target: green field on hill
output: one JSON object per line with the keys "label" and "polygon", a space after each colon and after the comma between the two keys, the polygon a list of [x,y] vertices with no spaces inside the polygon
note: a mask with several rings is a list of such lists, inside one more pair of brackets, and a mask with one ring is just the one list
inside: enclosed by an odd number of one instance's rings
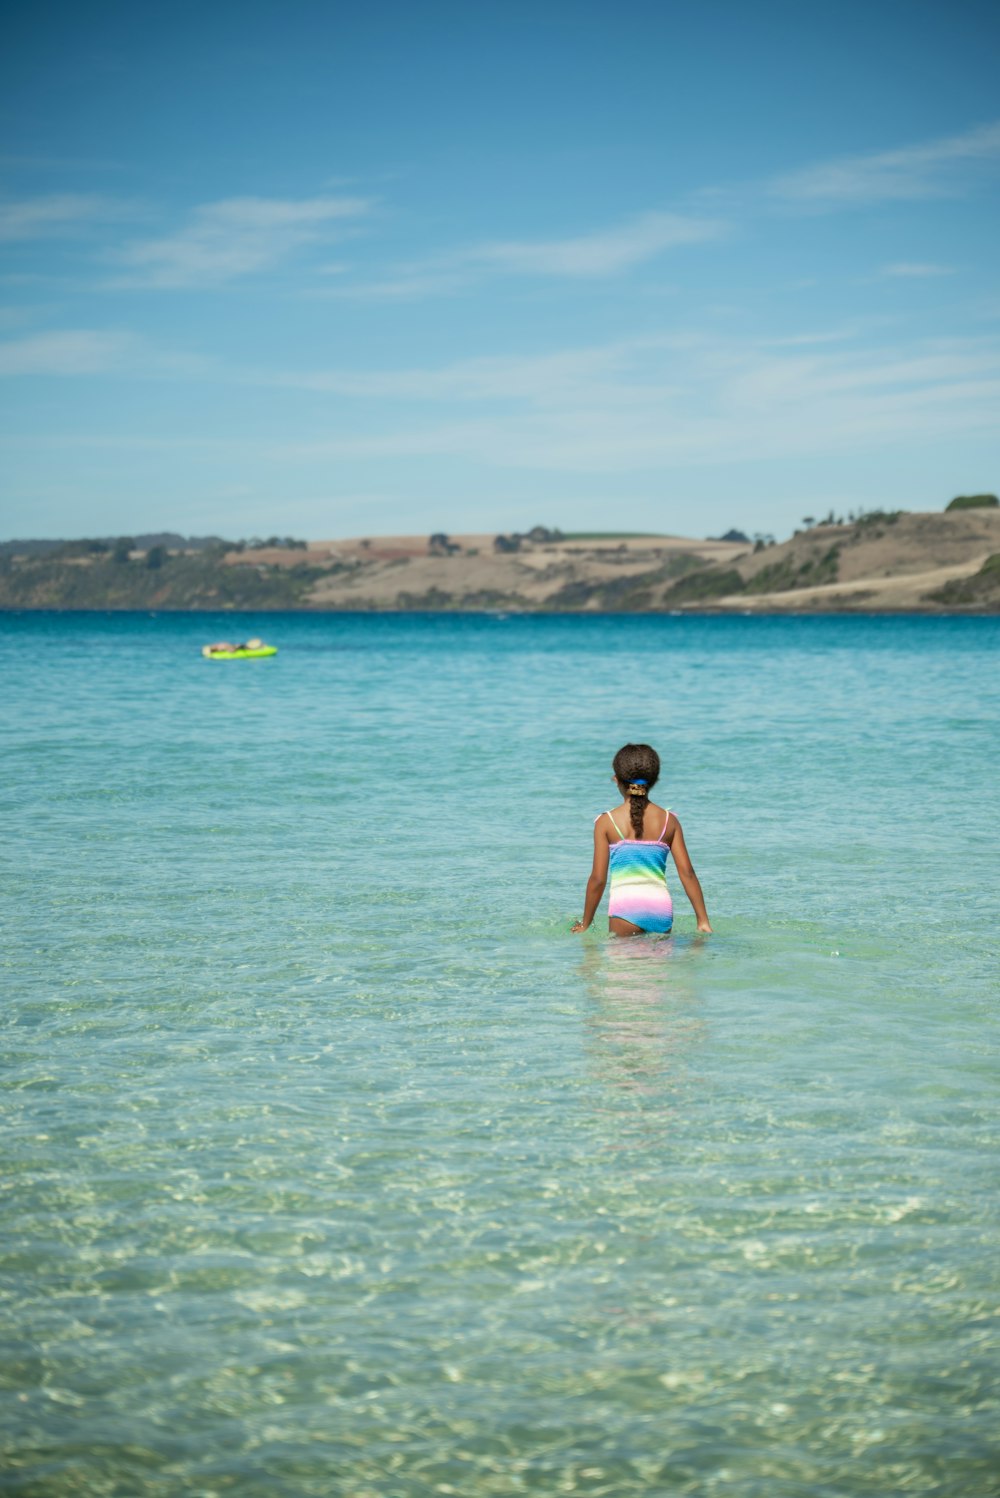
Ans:
{"label": "green field on hill", "polygon": [[585,542],[594,542],[636,539],[668,539],[660,533],[634,532],[617,532],[562,532],[560,537],[562,541]]}

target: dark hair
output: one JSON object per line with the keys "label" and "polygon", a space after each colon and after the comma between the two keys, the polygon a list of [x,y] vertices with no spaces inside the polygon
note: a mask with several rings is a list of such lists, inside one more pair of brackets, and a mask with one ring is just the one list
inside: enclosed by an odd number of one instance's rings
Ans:
{"label": "dark hair", "polygon": [[630,818],[636,839],[642,839],[644,815],[649,793],[659,777],[660,769],[660,758],[650,745],[629,743],[622,747],[614,757],[613,771],[629,800]]}

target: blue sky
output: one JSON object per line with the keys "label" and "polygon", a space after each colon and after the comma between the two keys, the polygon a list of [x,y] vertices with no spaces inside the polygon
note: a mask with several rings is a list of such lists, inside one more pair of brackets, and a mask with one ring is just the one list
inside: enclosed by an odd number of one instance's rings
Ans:
{"label": "blue sky", "polygon": [[104,535],[167,528],[188,533],[338,535],[560,527],[714,534],[731,526],[786,535],[804,515],[875,506],[939,509],[954,493],[1000,488],[1000,93],[1000,12],[995,4],[907,0],[731,3],[427,3],[55,4],[41,0],[8,22],[2,77],[0,536]]}

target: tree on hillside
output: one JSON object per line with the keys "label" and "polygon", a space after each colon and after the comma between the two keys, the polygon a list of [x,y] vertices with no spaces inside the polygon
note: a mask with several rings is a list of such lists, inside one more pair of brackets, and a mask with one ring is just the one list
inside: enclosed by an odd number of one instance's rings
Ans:
{"label": "tree on hillside", "polygon": [[995,494],[983,493],[985,494],[957,496],[948,503],[946,511],[970,509],[975,508],[997,508],[1000,502]]}

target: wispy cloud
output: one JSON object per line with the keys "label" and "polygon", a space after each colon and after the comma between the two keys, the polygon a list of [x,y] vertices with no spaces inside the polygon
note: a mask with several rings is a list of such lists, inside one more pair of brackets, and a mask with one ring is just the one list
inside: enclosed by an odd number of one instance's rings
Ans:
{"label": "wispy cloud", "polygon": [[965,133],[899,149],[838,159],[775,177],[767,185],[768,195],[788,204],[819,209],[830,209],[874,202],[946,196],[960,189],[963,174],[971,168],[995,165],[1000,159],[1000,122],[992,122]]}
{"label": "wispy cloud", "polygon": [[668,249],[716,238],[724,231],[719,220],[664,213],[652,212],[605,230],[566,239],[531,241],[495,241],[476,246],[455,259],[468,265],[510,274],[586,278],[614,275],[654,258]]}
{"label": "wispy cloud", "polygon": [[591,233],[558,239],[491,240],[461,248],[396,268],[382,279],[331,289],[335,296],[395,300],[445,294],[495,276],[549,278],[577,281],[618,276],[676,247],[706,242],[724,236],[728,226],[718,218],[675,213],[651,212]]}
{"label": "wispy cloud", "polygon": [[338,237],[337,228],[368,215],[373,205],[370,200],[357,197],[326,197],[293,201],[244,196],[202,205],[193,212],[188,223],[173,235],[134,242],[118,252],[114,259],[127,270],[115,284],[130,287],[193,288],[218,285],[241,277],[271,269],[286,257],[305,245]]}
{"label": "wispy cloud", "polygon": [[136,339],[129,333],[92,330],[62,330],[33,335],[29,337],[0,344],[0,376],[50,375],[63,376],[76,376],[106,373],[121,367],[135,347]]}
{"label": "wispy cloud", "polygon": [[882,275],[889,277],[902,278],[930,278],[954,274],[954,268],[949,266],[926,262],[895,262],[882,267]]}
{"label": "wispy cloud", "polygon": [[448,295],[468,287],[480,278],[466,269],[436,270],[414,267],[389,267],[385,274],[373,280],[346,280],[327,286],[309,288],[305,294],[320,299],[381,302],[403,302]]}
{"label": "wispy cloud", "polygon": [[309,390],[357,399],[429,402],[529,401],[543,406],[566,402],[574,397],[592,396],[598,384],[633,366],[642,340],[633,339],[598,347],[572,349],[547,355],[516,357],[487,357],[463,359],[444,366],[372,371],[332,370],[246,373],[245,378],[251,383]]}
{"label": "wispy cloud", "polygon": [[157,345],[135,332],[125,329],[64,329],[53,329],[0,343],[0,376],[126,377],[131,381],[163,381],[236,383],[239,378],[213,357]]}
{"label": "wispy cloud", "polygon": [[[492,239],[387,268],[383,275],[354,281],[346,273],[337,284],[310,293],[327,297],[398,301],[448,295],[497,277],[546,278],[575,282],[620,276],[676,248],[720,239],[728,233],[733,219],[752,218],[771,209],[832,212],[871,203],[943,196],[964,191],[972,175],[1000,165],[1000,121],[967,132],[910,146],[821,162],[756,183],[706,189],[692,199],[694,212],[651,211],[592,232],[561,238]],[[901,264],[885,268],[881,274],[901,276],[948,274],[950,267]]]}
{"label": "wispy cloud", "polygon": [[[77,434],[60,439],[68,449],[97,445],[141,451],[180,446],[207,452],[235,452],[259,465],[302,466],[398,459],[413,478],[412,462],[459,458],[487,471],[627,475],[677,472],[692,468],[863,452],[991,433],[1000,397],[1000,338],[921,340],[875,346],[850,337],[827,341],[822,333],[796,346],[692,332],[684,335],[646,336],[595,347],[571,348],[535,357],[469,360],[399,371],[272,372],[205,366],[201,377],[234,385],[269,383],[277,389],[327,391],[331,402],[318,421],[280,444],[249,431],[237,442],[182,433],[153,437]],[[43,335],[0,347],[0,372],[25,373],[169,375],[173,361],[121,335],[79,332]]]}
{"label": "wispy cloud", "polygon": [[110,199],[98,195],[82,194],[47,194],[23,199],[0,202],[0,242],[27,241],[64,234],[86,224],[118,214],[123,210]]}
{"label": "wispy cloud", "polygon": [[[994,340],[926,341],[874,349],[817,338],[813,349],[692,334],[686,337],[645,338],[520,360],[462,361],[441,368],[328,376],[331,395],[351,394],[369,405],[363,434],[351,431],[342,408],[332,408],[348,428],[338,436],[286,445],[271,456],[298,460],[459,456],[491,467],[619,473],[800,455],[822,456],[850,445],[862,449],[992,429],[1000,393],[1000,345]],[[418,411],[429,401],[442,404],[442,420],[434,423]],[[457,399],[482,407],[464,417],[455,407]],[[420,404],[410,417],[405,410],[408,399]]]}

